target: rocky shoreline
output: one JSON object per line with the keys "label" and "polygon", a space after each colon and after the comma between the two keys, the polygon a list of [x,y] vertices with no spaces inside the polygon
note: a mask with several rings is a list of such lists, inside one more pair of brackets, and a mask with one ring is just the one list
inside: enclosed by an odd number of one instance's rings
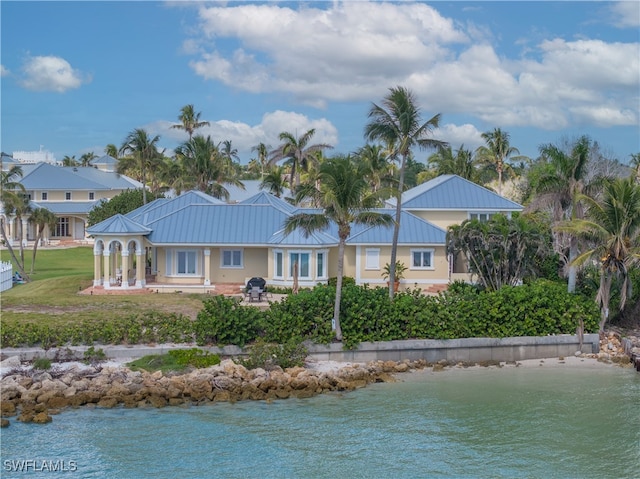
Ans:
{"label": "rocky shoreline", "polygon": [[[366,364],[341,364],[326,368],[314,366],[267,370],[259,368],[250,370],[226,358],[219,365],[178,374],[161,372],[133,371],[123,365],[87,365],[76,363],[57,365],[46,371],[16,365],[0,379],[1,392],[0,413],[3,427],[8,427],[11,416],[22,422],[47,423],[52,421],[52,416],[66,408],[75,407],[157,407],[174,406],[212,402],[233,402],[247,400],[271,400],[293,398],[307,398],[328,392],[351,391],[376,382],[396,382],[396,374],[428,368],[439,372],[447,367],[502,366],[497,361],[479,364],[451,363],[445,360],[432,364],[424,360],[394,362],[390,361],[373,361]],[[601,338],[599,354],[576,354],[579,358],[632,367],[627,346],[615,332]]]}

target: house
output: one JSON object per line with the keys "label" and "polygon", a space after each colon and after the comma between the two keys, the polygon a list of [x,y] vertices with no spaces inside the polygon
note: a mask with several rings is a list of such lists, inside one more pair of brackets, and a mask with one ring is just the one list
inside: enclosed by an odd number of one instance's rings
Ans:
{"label": "house", "polygon": [[[318,210],[296,207],[266,192],[260,192],[235,204],[228,204],[199,192],[191,191],[171,199],[159,199],[125,215],[116,215],[86,230],[94,239],[94,286],[107,288],[142,288],[150,286],[159,291],[193,290],[220,291],[244,285],[250,277],[263,277],[272,286],[292,286],[296,270],[299,287],[313,286],[337,275],[338,236],[336,225],[307,237],[298,231],[285,235],[283,226],[287,218],[299,212],[322,213]],[[454,175],[446,175],[405,192],[398,243],[398,259],[408,267],[401,282],[404,287],[419,287],[429,291],[441,290],[458,274],[467,277],[463,271],[455,274],[446,251],[446,227],[472,217],[487,219],[494,213],[520,211],[522,207],[482,187]],[[344,274],[354,278],[357,284],[384,285],[383,268],[390,258],[393,228],[353,225],[345,250]],[[393,207],[378,210],[393,215]]]}
{"label": "house", "polygon": [[[19,181],[24,187],[32,209],[41,207],[50,210],[59,218],[54,231],[44,230],[44,240],[75,241],[86,240],[86,225],[89,211],[101,200],[109,199],[128,189],[135,189],[143,187],[140,183],[126,176],[92,167],[62,167],[43,162],[35,164],[20,164],[23,174]],[[11,242],[25,242],[34,240],[36,236],[35,227],[28,222],[28,214],[21,218],[22,225],[18,225],[16,216],[4,211],[4,207],[1,211],[8,229],[7,235]],[[3,168],[7,166],[3,157]]]}

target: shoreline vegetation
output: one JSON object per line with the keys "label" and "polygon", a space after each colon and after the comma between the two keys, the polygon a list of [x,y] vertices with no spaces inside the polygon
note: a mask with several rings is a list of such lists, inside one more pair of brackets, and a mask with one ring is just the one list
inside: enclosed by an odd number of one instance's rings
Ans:
{"label": "shoreline vegetation", "polygon": [[228,358],[215,365],[203,368],[188,368],[183,372],[136,369],[124,360],[94,361],[90,364],[75,361],[47,364],[44,369],[37,369],[38,359],[31,365],[22,365],[16,355],[0,363],[2,399],[1,403],[2,427],[10,426],[9,418],[15,417],[17,421],[44,424],[51,422],[53,416],[68,408],[83,407],[96,407],[155,408],[248,400],[271,401],[290,398],[305,399],[319,394],[354,391],[373,383],[402,381],[408,379],[407,373],[430,372],[483,367],[495,368],[510,367],[603,367],[616,365],[627,368],[633,367],[618,334],[610,333],[601,339],[600,352],[596,354],[576,354],[576,356],[507,362],[490,361],[475,363],[441,361],[430,363],[424,360],[376,361],[365,363],[339,363],[331,361],[306,361],[303,366],[283,368],[277,366],[267,369],[259,367],[250,369]]}

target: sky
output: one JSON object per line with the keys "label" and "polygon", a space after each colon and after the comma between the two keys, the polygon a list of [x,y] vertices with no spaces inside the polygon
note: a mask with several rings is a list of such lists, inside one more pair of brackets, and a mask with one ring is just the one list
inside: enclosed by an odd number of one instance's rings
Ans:
{"label": "sky", "polygon": [[[640,152],[640,2],[495,2],[473,1],[403,2],[358,1],[254,2],[50,1],[0,1],[1,44],[1,116],[0,147],[3,152],[49,150],[58,158],[92,152],[101,157],[107,144],[121,145],[128,133],[137,127],[160,137],[159,144],[168,155],[189,136],[175,128],[181,108],[190,103],[210,125],[197,131],[219,142],[230,140],[244,164],[256,155],[251,149],[261,142],[275,149],[284,130],[299,136],[314,127],[313,143],[332,144],[334,153],[350,153],[365,145],[364,130],[371,105],[380,104],[391,88],[401,86],[413,91],[424,122],[440,113],[440,127],[432,132],[433,138],[472,150],[485,143],[480,135],[497,127],[510,133],[511,143],[523,155],[536,158],[541,144],[556,144],[588,134],[607,156],[627,163],[631,154]],[[431,152],[415,151],[415,158],[423,161]]]}

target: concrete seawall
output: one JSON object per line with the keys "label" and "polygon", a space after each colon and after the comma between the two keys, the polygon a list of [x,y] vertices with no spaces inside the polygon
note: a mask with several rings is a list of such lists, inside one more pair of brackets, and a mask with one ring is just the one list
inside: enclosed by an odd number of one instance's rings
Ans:
{"label": "concrete seawall", "polygon": [[[309,358],[320,361],[353,362],[366,362],[378,360],[389,361],[415,360],[423,359],[429,362],[444,360],[456,362],[515,361],[530,359],[542,359],[563,356],[572,356],[579,350],[584,354],[599,353],[599,334],[585,334],[581,349],[577,336],[565,335],[539,337],[489,338],[469,338],[446,340],[409,340],[361,343],[356,350],[344,350],[341,343],[334,343],[327,346],[315,344],[309,346]],[[117,345],[95,346],[95,350],[102,349],[109,360],[136,358],[153,354],[163,354],[173,349],[184,349],[197,346],[193,345],[177,344],[152,346],[142,345]],[[2,350],[2,354],[7,357],[17,356],[21,361],[28,361],[40,357],[56,358],[68,353],[74,353],[77,358],[82,358],[87,346],[75,346],[67,348],[57,348],[46,350],[38,348],[7,348]],[[247,352],[235,346],[225,346],[224,348],[204,347],[199,348],[225,356],[242,356]]]}

